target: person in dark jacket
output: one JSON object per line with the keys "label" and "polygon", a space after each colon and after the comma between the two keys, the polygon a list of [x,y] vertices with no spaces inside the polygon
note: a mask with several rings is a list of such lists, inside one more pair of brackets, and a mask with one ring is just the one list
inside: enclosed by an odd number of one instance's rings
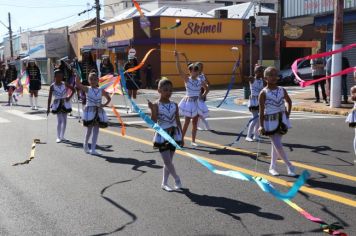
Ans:
{"label": "person in dark jacket", "polygon": [[110,58],[108,56],[104,56],[101,63],[100,64],[100,70],[101,76],[104,76],[110,74],[114,74],[114,68],[112,63],[110,62]]}
{"label": "person in dark jacket", "polygon": [[[137,91],[138,91],[141,85],[140,76],[140,70],[137,70],[129,73],[125,73],[125,77],[128,93],[129,97],[135,99],[136,99],[137,95]],[[124,70],[126,71],[130,68],[132,68],[138,65],[138,62],[135,56],[129,55],[128,57],[129,61],[124,65]],[[131,106],[130,112],[134,111],[133,110],[133,108]]]}
{"label": "person in dark jacket", "polygon": [[41,73],[39,68],[36,64],[35,60],[31,59],[30,61],[29,59],[27,66],[26,71],[29,77],[29,83],[30,101],[30,105],[32,110],[38,110],[38,92],[41,88]]}

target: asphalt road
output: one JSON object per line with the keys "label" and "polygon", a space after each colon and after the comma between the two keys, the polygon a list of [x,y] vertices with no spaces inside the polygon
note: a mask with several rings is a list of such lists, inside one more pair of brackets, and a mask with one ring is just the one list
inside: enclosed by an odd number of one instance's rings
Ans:
{"label": "asphalt road", "polygon": [[[65,143],[56,144],[56,117],[51,114],[47,121],[44,108],[34,112],[29,109],[27,96],[21,99],[18,106],[10,107],[3,106],[7,96],[3,93],[0,97],[0,169],[0,235],[261,235],[265,236],[280,235],[323,235],[318,224],[310,222],[283,202],[261,191],[255,184],[215,175],[190,158],[177,153],[174,162],[184,187],[183,191],[167,192],[160,189],[163,164],[158,152],[152,149],[151,141],[153,134],[136,114],[126,114],[125,109],[118,109],[127,125],[127,135],[123,138],[116,118],[108,108],[111,126],[99,134],[98,149],[103,155],[99,157],[85,154],[82,148],[84,129],[75,117],[69,117]],[[307,170],[312,174],[306,185],[292,201],[313,215],[329,223],[339,222],[345,227],[344,231],[350,235],[356,235],[355,217],[356,197],[356,179],[352,141],[355,132],[344,123],[345,117],[298,112],[292,115],[292,128],[283,139],[286,152],[297,167],[297,173]],[[236,139],[236,134],[246,125],[250,115],[245,107],[232,104],[232,97],[241,95],[241,91],[234,91],[230,100],[220,109],[213,108],[225,91],[212,91],[208,104],[212,107],[209,121],[212,131],[199,131],[198,136],[199,147],[191,149],[187,138],[187,151],[205,157],[219,169],[229,168],[248,173],[256,169],[259,175],[267,178],[279,191],[285,191],[295,179],[287,176],[284,164],[278,163],[278,171],[283,175],[276,177],[268,176],[269,158],[260,154],[256,160],[255,152],[270,153],[270,144],[267,138],[258,143],[246,143],[243,138],[231,147],[227,146]],[[39,138],[42,142],[36,145],[35,157],[28,165],[12,166],[13,163],[26,160],[29,156],[33,138]],[[154,100],[157,96],[155,90],[141,96],[137,102],[147,112],[146,99]],[[47,96],[43,89],[40,98],[40,107],[46,107]],[[114,97],[114,104],[121,108],[124,104],[122,97]],[[172,97],[177,101],[183,94],[179,92]]]}

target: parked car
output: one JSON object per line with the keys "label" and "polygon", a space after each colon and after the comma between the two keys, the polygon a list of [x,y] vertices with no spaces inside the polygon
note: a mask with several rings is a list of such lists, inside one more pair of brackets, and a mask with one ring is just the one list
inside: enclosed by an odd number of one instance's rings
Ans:
{"label": "parked car", "polygon": [[[279,77],[278,84],[281,85],[294,85],[299,83],[296,81],[295,80],[295,76],[292,71],[290,64],[287,68],[289,69],[287,69],[281,70],[279,73]],[[312,79],[312,73],[311,69],[310,60],[304,60],[298,63],[298,76],[304,80],[308,80]]]}

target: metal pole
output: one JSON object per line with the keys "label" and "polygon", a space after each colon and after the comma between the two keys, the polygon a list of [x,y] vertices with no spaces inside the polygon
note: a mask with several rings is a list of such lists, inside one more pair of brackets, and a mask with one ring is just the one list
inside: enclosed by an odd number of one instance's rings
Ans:
{"label": "metal pole", "polygon": [[249,75],[252,76],[253,72],[253,67],[252,63],[253,57],[252,53],[253,55],[252,44],[253,44],[252,39],[252,23],[250,20],[249,25],[249,32],[250,36],[249,41],[249,50],[250,58],[249,56],[250,64],[249,73],[250,71]]}
{"label": "metal pole", "polygon": [[[96,16],[96,34],[97,38],[100,38],[100,7],[99,0],[95,0]],[[98,71],[99,78],[101,76],[100,73],[100,66],[99,59],[100,61],[99,53],[99,49],[97,49],[96,52],[96,64]]]}
{"label": "metal pole", "polygon": [[[262,28],[260,25],[259,30],[259,64],[262,65],[263,63],[263,39]],[[261,15],[261,1],[259,1],[259,15]]]}
{"label": "metal pole", "polygon": [[8,15],[9,27],[8,26],[9,31],[10,47],[10,53],[12,60],[14,55],[13,52],[13,41],[12,36],[11,21],[11,16],[9,11]]}
{"label": "metal pole", "polygon": [[[342,48],[343,38],[343,14],[344,0],[334,0],[334,17],[333,40],[333,50],[336,50]],[[331,108],[341,107],[341,76],[338,76],[331,79],[330,103]],[[343,54],[340,53],[332,55],[332,63],[331,74],[334,74],[342,70],[342,55]]]}
{"label": "metal pole", "polygon": [[280,67],[280,36],[281,26],[280,28],[281,22],[281,0],[278,0],[277,3],[277,10],[276,21],[275,38],[275,58],[276,58],[275,62],[275,66],[279,71]]}

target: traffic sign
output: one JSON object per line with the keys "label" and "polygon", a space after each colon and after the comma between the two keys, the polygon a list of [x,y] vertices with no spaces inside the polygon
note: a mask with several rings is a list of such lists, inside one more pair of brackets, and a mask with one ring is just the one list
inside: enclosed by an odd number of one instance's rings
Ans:
{"label": "traffic sign", "polygon": [[107,49],[108,45],[107,47],[107,39],[104,37],[99,37],[101,38],[95,37],[92,40],[92,44],[94,49]]}
{"label": "traffic sign", "polygon": [[257,27],[268,27],[269,17],[270,16],[256,16],[256,20],[255,25]]}

